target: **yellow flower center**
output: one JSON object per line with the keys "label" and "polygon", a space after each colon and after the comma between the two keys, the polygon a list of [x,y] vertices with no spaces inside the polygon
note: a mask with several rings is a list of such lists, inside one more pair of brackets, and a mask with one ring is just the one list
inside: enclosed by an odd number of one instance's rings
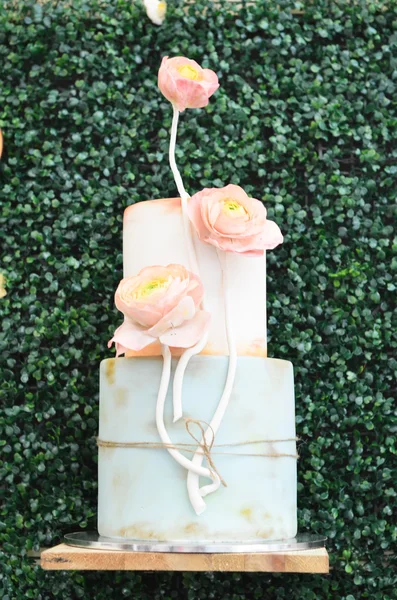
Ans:
{"label": "yellow flower center", "polygon": [[236,200],[227,198],[223,202],[223,209],[222,207],[223,212],[229,216],[233,217],[239,217],[244,216],[248,214],[245,208],[238,202]]}
{"label": "yellow flower center", "polygon": [[200,80],[201,76],[197,69],[187,64],[177,67],[177,69],[181,76],[187,79],[192,80]]}
{"label": "yellow flower center", "polygon": [[162,277],[161,279],[157,279],[146,282],[137,288],[133,294],[133,299],[138,300],[146,298],[154,293],[158,291],[167,289],[171,282],[170,278],[166,279]]}
{"label": "yellow flower center", "polygon": [[161,17],[165,15],[167,6],[165,1],[160,1],[162,2],[158,2],[157,9],[158,15]]}

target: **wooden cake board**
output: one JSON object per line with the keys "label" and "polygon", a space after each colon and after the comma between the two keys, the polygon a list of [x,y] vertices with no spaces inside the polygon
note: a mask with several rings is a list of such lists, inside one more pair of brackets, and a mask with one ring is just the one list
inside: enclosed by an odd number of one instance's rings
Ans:
{"label": "wooden cake board", "polygon": [[45,570],[112,570],[135,571],[184,571],[247,572],[300,573],[329,573],[329,559],[327,551],[324,547],[307,550],[280,552],[252,553],[186,553],[164,552],[146,552],[103,550],[75,547],[64,544],[60,544],[52,548],[43,551],[41,555],[41,567]]}

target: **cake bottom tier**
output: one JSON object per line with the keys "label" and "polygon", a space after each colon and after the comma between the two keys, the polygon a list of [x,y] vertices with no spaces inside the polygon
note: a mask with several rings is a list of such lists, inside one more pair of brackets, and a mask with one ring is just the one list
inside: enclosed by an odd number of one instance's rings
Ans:
{"label": "cake bottom tier", "polygon": [[[253,444],[213,448],[212,457],[216,467],[226,484],[204,498],[207,508],[200,516],[196,515],[189,500],[187,489],[187,471],[174,460],[165,448],[119,447],[120,443],[160,442],[155,420],[156,403],[162,368],[162,359],[155,357],[109,359],[102,361],[100,371],[100,409],[99,442],[111,442],[110,447],[99,445],[98,531],[102,536],[125,539],[171,541],[193,540],[202,542],[275,540],[293,538],[297,533],[295,413],[294,402],[293,367],[289,361],[252,357],[239,357],[235,383],[227,410],[216,437],[215,444],[231,444],[264,440],[293,440],[289,441],[270,441]],[[211,422],[224,387],[229,357],[215,356],[196,356],[190,362],[185,375],[183,387],[183,417]],[[173,444],[195,443],[186,430],[186,422],[182,419],[174,424],[172,410],[172,377],[164,412],[165,424]],[[200,429],[191,423],[191,431],[200,439]],[[211,481],[200,477],[200,485],[207,485]],[[285,453],[293,456],[273,456]],[[177,364],[173,361],[172,373]]]}

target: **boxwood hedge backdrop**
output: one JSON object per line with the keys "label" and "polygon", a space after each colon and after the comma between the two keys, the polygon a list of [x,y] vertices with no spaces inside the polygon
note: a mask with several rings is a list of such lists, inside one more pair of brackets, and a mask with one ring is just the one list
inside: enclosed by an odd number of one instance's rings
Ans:
{"label": "boxwood hedge backdrop", "polygon": [[[0,10],[0,121],[5,148],[1,162],[1,272],[5,276],[7,295],[1,299],[1,457],[2,505],[0,511],[1,569],[0,589],[3,600],[87,598],[181,599],[385,599],[396,598],[394,509],[396,504],[393,399],[396,395],[395,214],[397,159],[397,2],[329,2],[324,0],[263,2],[245,5],[170,2],[166,22],[159,28],[148,20],[141,4],[127,0],[78,0],[40,4],[3,1]],[[263,201],[286,235],[284,245],[268,256],[269,355],[292,360],[296,369],[297,431],[304,441],[299,462],[299,530],[327,534],[332,568],[330,576],[245,574],[42,572],[31,555],[60,541],[64,532],[95,527],[97,485],[95,437],[98,425],[98,369],[100,360],[111,355],[105,345],[120,318],[113,304],[113,293],[122,273],[121,236],[123,208],[135,202],[176,194],[167,160],[171,107],[157,89],[156,78],[161,56],[184,54],[217,71],[221,86],[207,109],[186,111],[181,120],[177,158],[189,191],[235,182]]]}

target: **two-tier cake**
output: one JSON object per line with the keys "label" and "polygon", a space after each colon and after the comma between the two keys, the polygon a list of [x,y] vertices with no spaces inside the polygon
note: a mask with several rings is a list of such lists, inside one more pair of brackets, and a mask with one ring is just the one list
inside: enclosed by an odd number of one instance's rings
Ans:
{"label": "two-tier cake", "polygon": [[174,161],[178,115],[186,108],[202,108],[218,87],[216,74],[183,57],[164,58],[159,73],[159,88],[173,106],[174,114],[170,146],[170,162],[180,197],[148,201],[133,205],[125,210],[123,233],[124,276],[115,294],[116,307],[124,314],[124,321],[113,336],[118,356],[102,361],[100,372],[99,479],[98,532],[105,537],[141,540],[218,542],[222,541],[273,540],[293,538],[297,532],[296,481],[296,450],[293,367],[289,361],[267,358],[266,333],[266,253],[284,240],[277,225],[267,219],[264,205],[236,185],[205,189],[189,197]]}

